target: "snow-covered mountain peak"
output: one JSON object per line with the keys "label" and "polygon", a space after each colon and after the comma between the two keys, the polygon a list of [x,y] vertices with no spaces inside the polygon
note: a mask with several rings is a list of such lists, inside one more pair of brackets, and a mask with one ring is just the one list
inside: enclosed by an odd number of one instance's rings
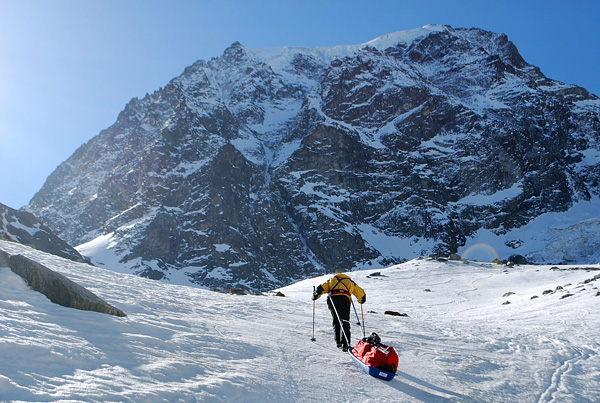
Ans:
{"label": "snow-covered mountain peak", "polygon": [[[93,248],[97,263],[157,279],[187,279],[195,285],[267,289],[326,270],[376,267],[423,255],[452,253],[468,247],[484,234],[504,260],[518,254],[539,261],[561,262],[578,256],[577,262],[587,262],[597,255],[581,249],[563,256],[524,227],[545,213],[565,214],[578,203],[594,207],[600,193],[598,159],[600,101],[582,89],[556,82],[542,75],[539,69],[525,63],[506,35],[481,30],[432,25],[382,36],[363,44],[315,48],[287,47],[250,50],[237,42],[209,62],[198,61],[151,96],[131,102],[114,125],[82,147],[53,173],[28,208],[54,231],[76,246],[98,238],[105,249]],[[591,240],[598,231],[593,221],[578,227]],[[588,243],[580,248],[595,248]]]}
{"label": "snow-covered mountain peak", "polygon": [[224,52],[222,58],[225,62],[230,63],[238,63],[248,57],[248,53],[245,46],[238,41],[236,41],[229,46]]}

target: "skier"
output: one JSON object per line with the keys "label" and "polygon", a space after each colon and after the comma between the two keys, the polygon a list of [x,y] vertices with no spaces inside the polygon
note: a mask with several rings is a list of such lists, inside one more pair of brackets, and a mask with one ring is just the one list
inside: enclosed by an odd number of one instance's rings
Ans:
{"label": "skier", "polygon": [[[317,287],[313,294],[312,301],[316,300],[324,293],[329,293],[327,303],[333,318],[333,324],[337,346],[345,352],[348,350],[348,343],[350,340],[350,308],[352,301],[352,294],[356,297],[359,303],[362,304],[366,302],[366,296],[365,291],[352,280],[349,276],[342,274],[342,270],[336,270],[335,276]],[[343,333],[341,327],[339,322],[343,322]]]}

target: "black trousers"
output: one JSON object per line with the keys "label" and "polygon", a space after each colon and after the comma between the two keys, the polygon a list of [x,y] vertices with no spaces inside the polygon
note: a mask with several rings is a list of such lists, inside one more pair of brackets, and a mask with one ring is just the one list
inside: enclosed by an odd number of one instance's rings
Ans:
{"label": "black trousers", "polygon": [[[332,315],[333,321],[332,322],[335,334],[335,339],[338,346],[341,345],[347,348],[351,339],[350,328],[350,321],[349,323],[351,301],[344,295],[336,295],[328,298],[328,307]],[[339,326],[342,321],[343,327]],[[339,315],[339,320],[336,313]]]}

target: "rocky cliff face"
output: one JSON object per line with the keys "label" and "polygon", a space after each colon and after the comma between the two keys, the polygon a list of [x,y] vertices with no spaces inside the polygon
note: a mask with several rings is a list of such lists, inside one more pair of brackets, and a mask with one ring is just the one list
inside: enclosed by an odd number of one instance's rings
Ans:
{"label": "rocky cliff face", "polygon": [[578,203],[595,203],[600,193],[600,100],[585,89],[550,80],[537,68],[526,63],[506,36],[477,29],[455,29],[445,26],[427,26],[420,29],[387,35],[363,45],[308,49],[302,48],[248,49],[236,42],[220,57],[195,63],[163,88],[142,99],[132,99],[113,125],[99,134],[58,167],[27,207],[55,231],[97,263],[154,278],[209,286],[266,289],[285,284],[319,271],[386,265],[423,254],[455,252],[484,231],[498,237],[503,246],[520,253],[533,243],[517,231],[546,213],[562,213]]}

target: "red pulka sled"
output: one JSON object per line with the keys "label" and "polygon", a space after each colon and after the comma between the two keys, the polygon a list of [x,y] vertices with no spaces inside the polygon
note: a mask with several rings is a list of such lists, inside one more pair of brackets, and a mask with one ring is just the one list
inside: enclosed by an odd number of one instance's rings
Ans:
{"label": "red pulka sled", "polygon": [[381,344],[379,336],[372,332],[371,335],[357,342],[354,347],[349,348],[349,352],[354,362],[366,373],[374,377],[388,381],[394,378],[399,362],[398,356],[394,348]]}

